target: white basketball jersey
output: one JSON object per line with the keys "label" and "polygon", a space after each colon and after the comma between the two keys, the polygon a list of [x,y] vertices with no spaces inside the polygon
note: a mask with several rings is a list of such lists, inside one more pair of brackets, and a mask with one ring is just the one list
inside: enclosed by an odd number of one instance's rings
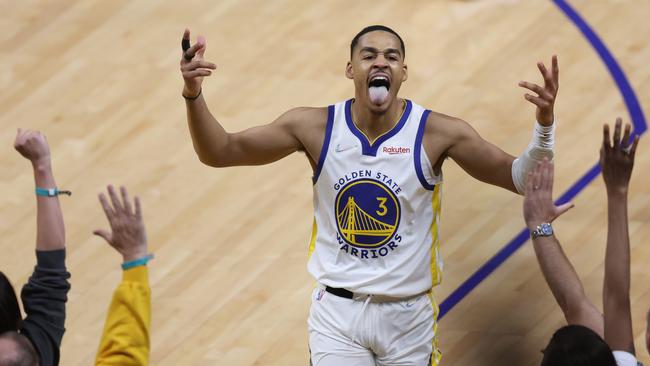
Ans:
{"label": "white basketball jersey", "polygon": [[331,287],[343,288],[356,293],[404,297],[422,293],[441,281],[442,262],[439,253],[439,240],[438,229],[441,201],[441,177],[434,176],[431,165],[422,146],[425,123],[430,111],[407,100],[402,116],[393,128],[371,143],[352,121],[351,107],[352,99],[329,107],[325,138],[314,179],[314,223],[309,250],[308,270],[318,282]]}

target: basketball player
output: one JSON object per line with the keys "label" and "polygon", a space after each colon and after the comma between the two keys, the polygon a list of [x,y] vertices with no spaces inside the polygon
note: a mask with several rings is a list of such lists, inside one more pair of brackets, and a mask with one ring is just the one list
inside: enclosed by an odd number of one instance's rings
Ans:
{"label": "basketball player", "polygon": [[436,338],[437,306],[431,296],[431,289],[441,281],[442,261],[437,247],[443,160],[449,156],[472,176],[482,181],[523,194],[526,174],[543,157],[552,158],[554,135],[553,107],[558,88],[558,63],[554,56],[551,71],[539,62],[538,67],[544,79],[544,87],[526,81],[519,84],[537,94],[526,94],[525,98],[537,106],[533,141],[518,159],[482,139],[468,123],[424,108],[409,100],[398,97],[400,86],[408,77],[404,42],[396,32],[384,26],[370,26],[358,33],[351,42],[351,55],[344,74],[355,84],[354,98],[323,108],[296,108],[288,111],[269,124],[234,133],[227,133],[210,112],[202,95],[201,83],[217,66],[204,59],[206,40],[201,36],[190,48],[190,31],[183,34],[183,54],[180,65],[185,84],[182,94],[186,101],[188,123],[195,151],[202,162],[213,167],[268,164],[299,150],[305,153],[313,170],[315,217],[310,245],[308,269],[319,285],[313,294],[309,320],[311,363],[318,366],[351,365],[437,365],[440,358]]}

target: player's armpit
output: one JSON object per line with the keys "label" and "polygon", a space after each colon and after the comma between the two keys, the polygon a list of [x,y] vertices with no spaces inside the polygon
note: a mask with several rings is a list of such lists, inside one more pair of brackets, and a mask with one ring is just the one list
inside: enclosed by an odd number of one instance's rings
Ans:
{"label": "player's armpit", "polygon": [[513,183],[511,170],[514,157],[506,153],[494,145],[485,140],[465,121],[458,119],[452,119],[444,125],[445,134],[451,142],[446,154],[459,164],[459,166],[473,177],[481,181],[504,188],[517,193],[516,188]]}
{"label": "player's armpit", "polygon": [[270,124],[255,127],[234,133],[227,133],[224,143],[212,149],[210,156],[201,158],[202,163],[215,167],[267,164],[278,160],[296,151],[305,150],[303,139],[305,125],[313,124],[314,120],[323,119],[323,126],[327,117],[327,108],[295,108],[285,113]]}

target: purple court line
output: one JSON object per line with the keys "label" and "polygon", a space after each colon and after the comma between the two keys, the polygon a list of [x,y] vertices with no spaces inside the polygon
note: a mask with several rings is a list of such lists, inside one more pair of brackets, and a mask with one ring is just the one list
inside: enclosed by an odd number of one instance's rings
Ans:
{"label": "purple court line", "polygon": [[[632,120],[634,134],[641,135],[646,132],[647,126],[644,115],[637,98],[623,71],[614,57],[602,41],[587,23],[569,4],[567,0],[551,0],[570,19],[592,46],[606,66],[621,93]],[[440,305],[439,319],[441,319],[475,288],[503,263],[529,239],[528,228],[523,228],[518,234],[484,264],[447,297]],[[600,174],[600,167],[597,162],[574,184],[556,200],[556,204],[561,204],[570,201]]]}

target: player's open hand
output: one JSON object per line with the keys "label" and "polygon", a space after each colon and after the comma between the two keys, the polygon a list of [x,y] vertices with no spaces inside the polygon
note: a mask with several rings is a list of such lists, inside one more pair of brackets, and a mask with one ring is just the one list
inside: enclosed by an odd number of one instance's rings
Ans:
{"label": "player's open hand", "polygon": [[107,188],[110,199],[110,204],[104,192],[99,194],[99,199],[110,225],[111,231],[100,229],[93,231],[94,234],[103,238],[122,255],[125,262],[145,257],[147,254],[147,242],[146,233],[143,221],[141,205],[138,196],[134,200],[135,208],[133,208],[128,196],[127,190],[123,187],[120,187],[121,197],[121,201],[113,186],[109,185]]}
{"label": "player's open hand", "polygon": [[542,87],[536,84],[524,81],[519,82],[519,86],[528,89],[537,95],[526,93],[524,96],[525,99],[532,103],[537,107],[536,114],[537,121],[544,126],[549,126],[553,124],[554,120],[554,105],[559,86],[559,70],[557,56],[553,55],[552,60],[551,70],[547,69],[543,62],[538,62],[537,65],[544,79],[544,86]]}
{"label": "player's open hand", "polygon": [[631,127],[628,123],[625,127],[623,135],[621,138],[622,121],[621,118],[616,118],[613,140],[610,137],[610,130],[609,125],[605,124],[603,128],[603,143],[600,152],[600,165],[608,194],[621,193],[626,194],[628,189],[630,179],[634,163],[635,154],[639,139],[638,135],[635,136],[633,142],[630,141]]}
{"label": "player's open hand", "polygon": [[549,223],[574,206],[571,202],[556,207],[552,198],[552,194],[554,175],[554,164],[545,159],[537,165],[533,172],[528,173],[526,184],[524,203],[523,212],[524,210],[524,216],[527,226],[532,230],[542,223]]}
{"label": "player's open hand", "polygon": [[190,29],[185,29],[181,43],[182,49],[182,54],[180,62],[180,69],[185,82],[183,93],[186,97],[193,97],[198,95],[201,89],[203,78],[211,75],[212,70],[217,69],[215,64],[204,60],[204,55],[206,48],[206,38],[198,35],[196,44],[190,45]]}
{"label": "player's open hand", "polygon": [[14,146],[15,148],[22,156],[31,161],[34,166],[41,165],[50,165],[50,152],[47,140],[44,134],[38,131],[24,130],[19,128],[15,139]]}

